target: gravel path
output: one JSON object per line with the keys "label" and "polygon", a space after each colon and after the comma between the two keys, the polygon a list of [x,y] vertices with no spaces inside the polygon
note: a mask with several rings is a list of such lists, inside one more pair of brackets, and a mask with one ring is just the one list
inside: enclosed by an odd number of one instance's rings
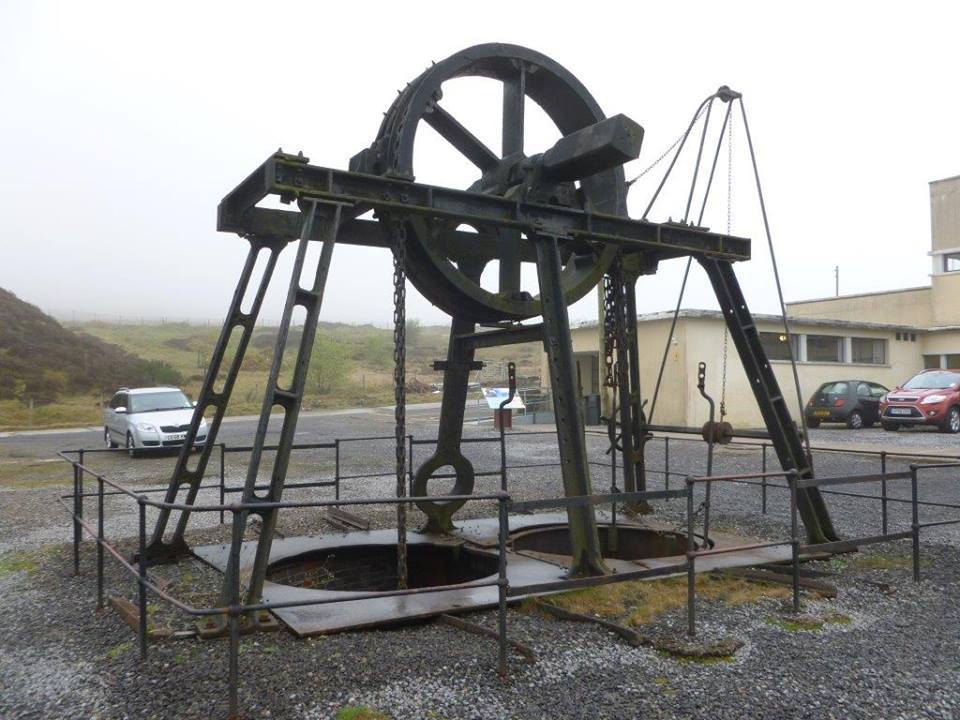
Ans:
{"label": "gravel path", "polygon": [[[439,623],[297,641],[285,632],[245,637],[241,646],[241,706],[249,718],[331,718],[344,706],[367,705],[395,718],[851,718],[955,718],[960,716],[960,534],[956,526],[926,531],[922,537],[923,581],[910,581],[909,541],[872,546],[861,553],[810,565],[831,572],[840,593],[835,600],[805,600],[804,611],[822,616],[837,612],[851,620],[814,631],[790,631],[770,621],[781,609],[775,600],[737,607],[701,602],[698,629],[703,637],[734,636],[745,643],[732,662],[705,664],[675,661],[648,648],[632,648],[598,627],[569,623],[512,608],[508,619],[510,636],[531,645],[538,658],[533,666],[513,660],[506,682],[495,675],[496,644]],[[227,659],[226,642],[169,641],[152,645],[146,668],[137,663],[135,636],[112,611],[95,612],[95,550],[88,542],[82,550],[83,575],[73,577],[66,516],[49,499],[64,486],[0,491],[0,718],[217,718],[225,716]],[[767,515],[760,514],[759,488],[739,485],[717,486],[713,501],[714,527],[762,538],[785,539],[789,521],[784,491],[770,488]],[[832,496],[828,500],[838,530],[846,536],[879,533],[878,501]],[[157,484],[174,461],[170,458],[130,461],[101,455],[94,462],[141,488]],[[560,486],[556,469],[511,470],[511,492],[522,498],[556,495]],[[509,463],[532,464],[556,460],[554,437],[526,435],[509,438]],[[819,476],[877,472],[876,459],[831,452],[816,457]],[[343,473],[390,469],[391,446],[387,442],[358,444]],[[107,535],[130,538],[136,528],[135,510],[121,497],[107,501]],[[703,443],[671,442],[671,470],[681,474],[704,472]],[[960,502],[955,472],[924,472],[921,498]],[[758,469],[759,450],[728,446],[718,451],[715,470],[723,473]],[[287,535],[324,530],[315,512],[295,511],[282,516],[280,528]],[[193,518],[191,540],[198,544],[227,536],[212,515]],[[344,484],[345,497],[390,493],[394,481],[388,477]],[[320,452],[297,460],[296,476],[314,478],[331,470],[332,459]],[[135,586],[114,562],[107,562],[107,593],[135,597]],[[496,469],[500,458],[494,443],[467,446],[477,469]],[[175,583],[182,573],[217,580],[197,563],[155,571]],[[679,523],[683,517],[681,502],[658,504],[656,518]],[[681,631],[684,620],[679,610],[657,620],[656,632]],[[909,525],[909,505],[891,504],[891,530]],[[365,417],[363,433],[389,432],[389,417]],[[188,627],[187,620],[158,608],[150,622]],[[655,440],[648,448],[650,470],[663,468],[663,444]],[[604,437],[588,437],[592,460],[606,463]],[[226,464],[229,481],[242,482],[243,458],[233,458]],[[953,518],[959,511],[925,508],[922,521]],[[393,511],[368,512],[376,526],[390,527]],[[470,503],[462,515],[490,515],[490,504]],[[891,497],[909,498],[909,483],[890,483]],[[481,611],[468,618],[495,628],[496,615]],[[596,487],[609,484],[609,469],[594,467]],[[478,480],[477,492],[496,488],[497,479]],[[906,468],[906,462],[890,461],[890,471]],[[489,431],[471,427],[467,434],[489,436]],[[429,448],[417,447],[416,458],[423,461]],[[662,486],[662,476],[651,473],[653,487]],[[300,497],[321,496],[316,491],[297,491]],[[875,495],[878,488],[863,486],[859,491]]]}

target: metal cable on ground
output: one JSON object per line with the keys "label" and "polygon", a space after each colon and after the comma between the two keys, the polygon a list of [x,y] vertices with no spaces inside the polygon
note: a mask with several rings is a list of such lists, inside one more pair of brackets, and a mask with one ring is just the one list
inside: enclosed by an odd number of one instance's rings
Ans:
{"label": "metal cable on ground", "polygon": [[[396,474],[396,496],[401,499],[407,495],[406,480],[406,463],[405,390],[405,249],[406,231],[403,221],[396,221],[393,226],[394,296],[394,364],[395,410]],[[396,504],[398,541],[397,546],[397,589],[406,589],[408,576],[407,559],[406,514],[407,510],[406,503],[401,502]]]}
{"label": "metal cable on ground", "polygon": [[787,336],[787,347],[794,380],[807,460],[812,472],[813,464],[809,436],[796,361],[790,340],[791,335],[773,243],[753,145],[743,100],[739,97],[742,118],[756,184],[765,232],[772,265],[785,332]]}

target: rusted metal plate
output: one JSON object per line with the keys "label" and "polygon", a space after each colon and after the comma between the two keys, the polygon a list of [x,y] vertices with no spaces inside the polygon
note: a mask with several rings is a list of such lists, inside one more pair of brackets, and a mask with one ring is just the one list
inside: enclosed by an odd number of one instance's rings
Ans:
{"label": "rusted metal plate", "polygon": [[[297,636],[309,636],[398,623],[440,615],[496,606],[498,595],[496,586],[460,588],[407,596],[355,598],[357,592],[298,587],[266,581],[263,592],[264,601],[282,603],[315,599],[326,604],[279,609],[273,611]],[[274,540],[269,565],[274,566],[302,555],[359,548],[365,546],[396,546],[396,530],[376,530],[280,539]],[[467,548],[471,551],[496,557],[497,518],[462,520],[451,537],[408,532],[408,546],[426,545]],[[510,552],[507,557],[507,575],[510,585],[517,587],[550,583],[564,579],[567,565],[562,556]],[[696,563],[697,572],[783,561],[790,558],[789,546],[738,551],[701,558]],[[613,572],[626,573],[642,568],[665,568],[683,561],[682,555],[638,560],[607,559],[607,564]],[[510,532],[558,525],[566,520],[565,514],[510,516]],[[213,545],[196,548],[194,553],[222,573],[228,558],[229,545]],[[244,543],[240,553],[241,578],[251,571],[256,543]],[[717,547],[743,545],[748,539],[716,533]],[[665,524],[645,522],[641,525],[619,523],[619,527],[640,527],[659,530],[669,529]],[[493,573],[481,579],[493,581],[497,575]],[[608,520],[600,513],[601,522]],[[344,600],[330,602],[340,596]]]}

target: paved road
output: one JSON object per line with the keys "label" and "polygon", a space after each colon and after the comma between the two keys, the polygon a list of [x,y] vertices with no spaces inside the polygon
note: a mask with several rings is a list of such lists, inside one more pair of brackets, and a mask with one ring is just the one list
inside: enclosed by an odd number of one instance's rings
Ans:
{"label": "paved road", "polygon": [[[379,407],[302,413],[297,424],[297,442],[311,442],[341,437],[369,435],[392,434],[394,412],[392,407]],[[12,455],[24,459],[53,457],[58,450],[85,447],[100,447],[102,443],[102,427],[88,427],[71,429],[0,433],[0,455]],[[426,403],[407,406],[409,431],[419,435],[434,435],[439,421],[439,403]],[[221,427],[218,440],[231,445],[248,444],[252,442],[257,422],[257,416],[226,418]],[[471,401],[467,407],[465,417],[468,422],[489,420],[491,413],[485,403],[481,405]],[[270,433],[279,433],[280,425],[278,417],[271,422]]]}

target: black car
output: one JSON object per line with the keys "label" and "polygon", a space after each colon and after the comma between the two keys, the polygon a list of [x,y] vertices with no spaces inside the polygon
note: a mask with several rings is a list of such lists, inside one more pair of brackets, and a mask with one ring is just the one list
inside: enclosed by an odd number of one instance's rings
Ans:
{"label": "black car", "polygon": [[863,380],[842,380],[824,383],[813,395],[807,403],[805,411],[808,427],[817,428],[823,422],[845,423],[849,427],[855,429],[870,427],[880,419],[880,400],[888,392],[887,388],[877,383]]}

